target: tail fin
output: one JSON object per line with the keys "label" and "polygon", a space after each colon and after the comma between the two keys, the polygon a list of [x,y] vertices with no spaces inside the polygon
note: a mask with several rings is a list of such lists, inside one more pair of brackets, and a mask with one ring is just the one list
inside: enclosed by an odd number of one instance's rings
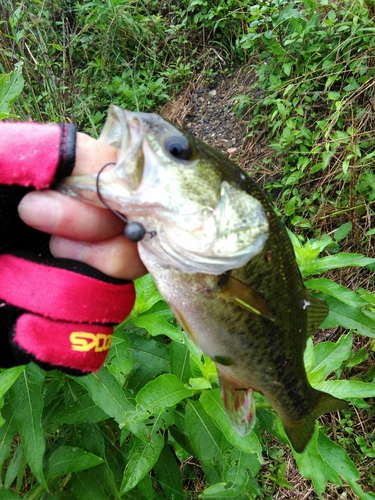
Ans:
{"label": "tail fin", "polygon": [[317,397],[317,403],[311,412],[300,420],[293,422],[283,422],[284,429],[293,447],[298,453],[302,453],[305,449],[308,443],[312,437],[315,429],[315,422],[317,418],[323,414],[343,409],[348,405],[348,401],[341,400],[329,394],[320,391],[314,390],[315,394]]}
{"label": "tail fin", "polygon": [[225,409],[227,416],[236,432],[242,436],[248,435],[252,430],[255,424],[255,401],[254,392],[252,388],[245,387],[239,382],[230,378],[218,368],[221,393]]}

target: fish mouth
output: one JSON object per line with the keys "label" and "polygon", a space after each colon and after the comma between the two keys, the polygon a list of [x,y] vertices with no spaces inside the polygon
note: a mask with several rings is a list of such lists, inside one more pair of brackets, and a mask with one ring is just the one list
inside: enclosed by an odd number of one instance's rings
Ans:
{"label": "fish mouth", "polygon": [[[110,105],[107,120],[100,135],[99,140],[117,148],[119,152],[117,163],[103,165],[98,174],[90,174],[70,176],[57,184],[56,189],[63,193],[94,205],[103,207],[102,198],[116,211],[122,212],[141,184],[144,172],[144,161],[143,144],[147,130],[147,126],[140,113],[135,113]],[[98,191],[101,193],[99,198]]]}

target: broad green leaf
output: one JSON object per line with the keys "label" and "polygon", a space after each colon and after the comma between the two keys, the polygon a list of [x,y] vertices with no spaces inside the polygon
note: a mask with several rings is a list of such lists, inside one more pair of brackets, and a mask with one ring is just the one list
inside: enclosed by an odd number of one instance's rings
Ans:
{"label": "broad green leaf", "polygon": [[0,397],[4,396],[4,395],[16,381],[23,371],[24,367],[22,366],[17,366],[15,367],[1,370],[0,377]]}
{"label": "broad green leaf", "polygon": [[326,487],[328,481],[338,485],[342,484],[341,478],[350,484],[354,485],[358,493],[361,493],[360,498],[366,498],[358,484],[356,482],[359,478],[359,472],[350,458],[344,449],[332,441],[319,430],[307,447],[304,453],[300,454],[294,453],[295,459],[302,475],[306,478],[310,478],[318,495],[321,496]]}
{"label": "broad green leaf", "polygon": [[100,484],[98,484],[89,471],[83,471],[73,475],[72,480],[72,485],[75,497],[79,500],[108,500],[109,497],[108,492],[104,491]]}
{"label": "broad green leaf", "polygon": [[253,454],[244,453],[237,449],[230,448],[223,456],[223,459],[226,463],[224,474],[223,473],[224,482],[217,483],[205,489],[201,496],[203,498],[234,498],[239,496],[242,492],[251,493],[258,495],[263,495],[256,481],[251,477],[249,477],[249,471],[252,475],[256,475],[260,469],[260,464]]}
{"label": "broad green leaf", "polygon": [[359,478],[359,472],[345,450],[340,446],[329,439],[323,432],[318,432],[318,448],[322,458],[326,464],[336,471],[337,474],[347,482],[357,481]]}
{"label": "broad green leaf", "polygon": [[320,390],[331,394],[340,399],[351,398],[366,398],[375,397],[375,383],[369,382],[365,382],[349,380],[328,380],[315,385],[315,388]]}
{"label": "broad green leaf", "polygon": [[31,364],[26,366],[21,374],[11,388],[11,404],[16,419],[24,450],[25,455],[31,470],[39,482],[46,487],[43,471],[43,460],[45,449],[45,441],[41,421],[44,404],[44,400],[42,396],[42,388],[45,378],[43,371],[36,364]]}
{"label": "broad green leaf", "polygon": [[19,484],[23,477],[25,473],[27,462],[22,444],[16,447],[10,458],[10,461],[7,466],[4,483],[5,488],[10,488],[15,481]]}
{"label": "broad green leaf", "polygon": [[301,272],[304,278],[305,277],[316,274],[321,274],[326,271],[338,268],[352,266],[356,267],[360,266],[363,267],[371,264],[375,264],[375,259],[366,257],[360,254],[341,252],[335,255],[332,255],[313,260],[301,267]]}
{"label": "broad green leaf", "polygon": [[147,311],[155,304],[163,298],[160,293],[157,289],[155,284],[150,274],[146,274],[146,275],[136,280],[135,281],[136,297],[136,301],[132,313],[131,312],[132,317],[135,317],[142,313]]}
{"label": "broad green leaf", "polygon": [[129,349],[130,345],[128,337],[124,334],[121,335],[122,331],[114,334],[109,354],[106,361],[106,365],[111,374],[113,375],[121,386],[125,384],[127,375],[130,373],[133,365],[133,361],[131,353]]}
{"label": "broad green leaf", "polygon": [[375,294],[372,293],[362,288],[358,288],[357,291],[357,292],[367,303],[372,305],[375,306]]}
{"label": "broad green leaf", "polygon": [[305,286],[310,289],[319,291],[336,298],[352,307],[359,307],[359,308],[368,306],[368,303],[356,293],[349,289],[341,285],[340,285],[329,279],[323,278],[313,278],[304,282]]}
{"label": "broad green leaf", "polygon": [[171,373],[178,377],[182,382],[187,383],[192,376],[190,368],[190,353],[188,347],[184,344],[180,342],[172,342],[170,348],[170,367]]}
{"label": "broad green leaf", "polygon": [[[150,471],[158,459],[164,445],[164,440],[163,433],[159,430],[165,424],[165,419],[163,413],[152,420],[147,429],[145,425],[145,433],[139,437],[134,437],[134,442],[132,448],[129,453],[129,457],[124,472],[120,492],[123,495],[135,487]],[[144,425],[141,421],[140,425]]]}
{"label": "broad green leaf", "polygon": [[316,432],[303,453],[299,454],[294,452],[294,456],[301,474],[304,478],[312,480],[315,490],[320,498],[325,489],[328,481],[338,485],[342,484],[339,475],[331,465],[326,462],[319,449],[318,444],[318,437],[321,433],[319,430],[319,433]]}
{"label": "broad green leaf", "polygon": [[352,229],[352,222],[348,222],[343,224],[334,232],[334,238],[336,241],[340,241],[346,238],[351,231]]}
{"label": "broad green leaf", "polygon": [[375,328],[374,321],[356,307],[352,307],[335,298],[328,295],[322,294],[321,297],[326,302],[329,307],[329,313],[327,317],[320,326],[323,328],[333,328],[339,325],[349,330],[354,330],[358,333],[375,339]]}
{"label": "broad green leaf", "polygon": [[158,487],[156,492],[154,478],[149,473],[140,480],[136,487],[126,498],[126,500],[129,495],[129,499],[134,500],[143,499],[161,500],[165,500],[165,496],[162,493]]}
{"label": "broad green leaf", "polygon": [[197,391],[201,391],[207,389],[211,389],[212,387],[211,383],[206,378],[200,377],[196,377],[194,378],[190,378],[189,381],[189,386],[193,389]]}
{"label": "broad green leaf", "polygon": [[213,420],[205,411],[202,405],[199,401],[188,400],[186,408],[186,428],[190,442],[197,452],[197,457],[208,466],[214,467],[221,459],[222,453],[228,448],[229,444],[222,433]]}
{"label": "broad green leaf", "polygon": [[130,350],[133,360],[133,371],[127,384],[128,388],[136,392],[146,384],[162,373],[170,371],[169,354],[169,348],[166,344],[144,336],[129,332]]}
{"label": "broad green leaf", "polygon": [[16,98],[21,94],[24,84],[24,78],[23,80],[21,65],[16,70],[9,74],[1,75],[0,78],[0,111],[3,113],[10,113],[12,104]]}
{"label": "broad green leaf", "polygon": [[183,485],[181,473],[179,465],[177,463],[175,455],[172,452],[168,444],[165,444],[153,469],[157,478],[161,485],[167,497],[176,500],[185,498],[183,491]]}
{"label": "broad green leaf", "polygon": [[172,340],[179,342],[181,341],[183,337],[180,328],[172,325],[162,316],[156,313],[151,313],[140,316],[134,319],[134,324],[139,327],[145,328],[150,335],[155,336],[163,335],[168,337]]}
{"label": "broad green leaf", "polygon": [[326,379],[330,373],[338,369],[344,361],[350,357],[353,339],[351,334],[341,336],[339,340],[335,343],[329,342],[320,342],[314,349],[314,365],[308,375],[310,383],[315,386]]}
{"label": "broad green leaf", "polygon": [[79,384],[86,388],[91,398],[101,410],[102,410],[109,416],[115,419],[117,423],[121,424],[124,419],[125,412],[134,410],[134,407],[127,398],[123,389],[121,388],[116,380],[106,367],[104,367],[96,374],[93,373],[87,376],[74,378]]}
{"label": "broad green leaf", "polygon": [[88,452],[81,448],[66,446],[59,446],[48,459],[48,477],[52,478],[53,476],[67,474],[74,472],[82,471],[103,463],[103,458]]}
{"label": "broad green leaf", "polygon": [[10,453],[12,443],[15,435],[17,431],[17,425],[14,414],[11,408],[9,403],[3,407],[2,411],[5,419],[5,423],[0,429],[0,476],[4,462]]}
{"label": "broad green leaf", "polygon": [[137,406],[135,412],[130,418],[136,420],[141,420],[146,418],[151,414],[157,414],[170,407],[175,405],[184,399],[193,395],[194,391],[186,388],[184,384],[173,374],[165,374],[160,376],[150,382],[139,391],[136,397]]}
{"label": "broad green leaf", "polygon": [[220,389],[203,391],[200,397],[200,401],[208,415],[210,415],[215,421],[224,434],[227,440],[239,450],[248,454],[255,453],[257,456],[260,463],[262,463],[262,449],[258,437],[253,431],[247,437],[240,436],[233,428],[229,421],[224,409],[220,392]]}
{"label": "broad green leaf", "polygon": [[75,403],[60,411],[53,417],[52,421],[56,423],[74,424],[89,423],[99,422],[108,418],[108,414],[95,404],[89,395],[86,394],[78,399]]}

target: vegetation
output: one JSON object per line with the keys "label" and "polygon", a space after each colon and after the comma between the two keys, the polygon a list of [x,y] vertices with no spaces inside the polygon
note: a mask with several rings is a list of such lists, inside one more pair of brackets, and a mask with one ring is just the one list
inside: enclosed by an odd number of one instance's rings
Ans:
{"label": "vegetation", "polygon": [[[327,334],[321,343],[309,342],[304,359],[312,385],[351,401],[351,407],[338,415],[321,419],[313,439],[303,454],[294,454],[294,462],[314,498],[336,498],[344,488],[347,498],[375,499],[375,437],[374,432],[375,360],[374,229],[375,185],[374,165],[375,5],[373,0],[304,0],[262,0],[256,4],[243,0],[140,1],[136,0],[40,0],[24,1],[3,0],[0,9],[0,119],[16,117],[44,121],[72,120],[89,133],[96,134],[102,126],[110,102],[135,110],[154,111],[199,74],[209,81],[220,66],[224,74],[239,65],[249,65],[257,71],[257,85],[232,103],[239,114],[249,117],[249,137],[264,132],[275,151],[276,177],[265,186],[288,227],[306,286],[328,302],[331,310],[323,325]],[[257,400],[258,423],[253,433],[242,439],[231,428],[222,408],[214,364],[188,341],[148,276],[137,281],[137,304],[130,318],[118,327],[106,366],[99,373],[76,379],[56,371],[46,372],[34,365],[0,371],[1,423],[0,431],[1,499],[50,499],[214,498],[265,499],[298,497],[286,468],[292,460],[279,419],[260,394]]]}

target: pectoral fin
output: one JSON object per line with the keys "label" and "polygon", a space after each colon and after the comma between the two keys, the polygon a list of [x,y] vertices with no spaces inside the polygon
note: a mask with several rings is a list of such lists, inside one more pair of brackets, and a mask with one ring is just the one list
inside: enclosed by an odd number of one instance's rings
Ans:
{"label": "pectoral fin", "polygon": [[226,413],[233,427],[239,435],[244,436],[248,435],[252,430],[255,424],[255,406],[254,389],[247,387],[245,387],[238,382],[228,377],[226,373],[220,370],[220,366],[217,366],[219,378],[221,393]]}
{"label": "pectoral fin", "polygon": [[254,313],[262,316],[274,322],[274,318],[265,301],[260,294],[249,286],[234,277],[230,276],[224,287],[217,292],[218,295],[225,300],[232,302],[245,309]]}

